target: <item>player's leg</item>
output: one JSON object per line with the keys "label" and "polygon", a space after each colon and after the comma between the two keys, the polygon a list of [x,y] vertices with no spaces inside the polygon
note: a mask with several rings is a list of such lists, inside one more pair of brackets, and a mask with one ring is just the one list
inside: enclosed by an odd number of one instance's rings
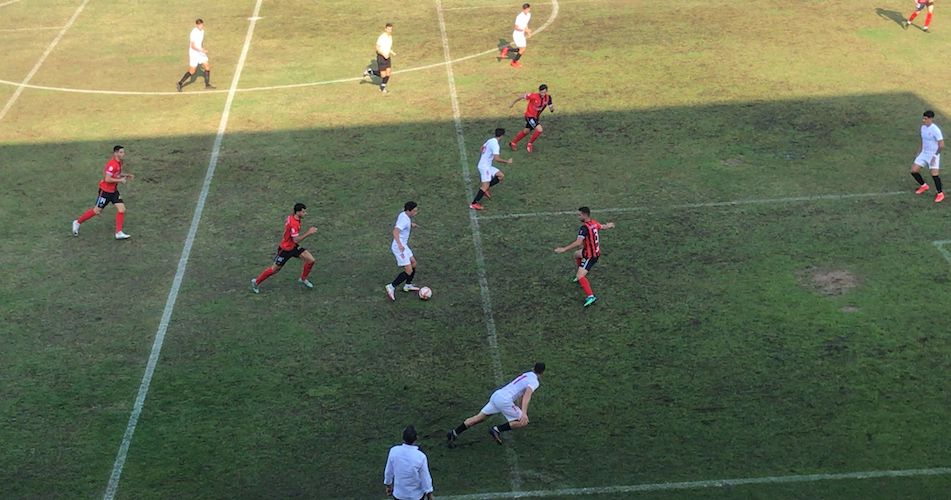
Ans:
{"label": "player's leg", "polygon": [[935,202],[938,203],[944,201],[944,195],[942,187],[942,182],[940,178],[940,157],[935,157],[934,164],[930,166],[930,174],[934,182],[936,190]]}
{"label": "player's leg", "polygon": [[[448,431],[447,436],[447,440],[450,445],[464,432],[470,428],[484,421],[488,418],[489,414],[484,413],[482,412],[492,404],[489,402],[484,409],[475,415],[466,419],[455,428]],[[497,413],[493,405],[493,409],[488,410]]]}
{"label": "player's leg", "polygon": [[197,70],[197,65],[190,65],[179,81],[177,83],[176,87],[179,92],[181,92],[183,88],[187,81],[193,77]]}
{"label": "player's leg", "polygon": [[381,93],[386,93],[388,92],[387,88],[388,82],[392,72],[391,64],[389,59],[382,59],[380,66],[380,75],[381,79],[380,88]]}
{"label": "player's leg", "polygon": [[931,21],[933,16],[934,8],[934,3],[930,2],[927,7],[927,13],[925,21],[923,28],[924,32],[929,30]]}
{"label": "player's leg", "polygon": [[117,210],[115,222],[115,235],[116,239],[127,239],[131,236],[123,232],[123,227],[126,208],[124,203],[121,199],[114,201],[114,205]]}
{"label": "player's leg", "polygon": [[580,277],[578,273],[582,266],[582,250],[578,250],[574,252],[574,256],[576,264],[576,275],[573,280],[574,282],[578,281]]}
{"label": "player's leg", "polygon": [[911,169],[911,174],[920,186],[916,189],[915,194],[921,194],[927,191],[929,187],[925,182],[920,172],[922,166],[927,166],[927,160],[923,159],[923,155],[920,154],[915,160]]}
{"label": "player's leg", "polygon": [[503,444],[502,434],[516,428],[523,427],[528,424],[528,419],[523,417],[521,409],[512,401],[507,401],[503,402],[499,401],[496,405],[503,405],[501,412],[506,419],[505,423],[490,428],[489,433],[492,438],[499,444]]}
{"label": "player's leg", "polygon": [[517,149],[517,144],[534,129],[537,124],[536,119],[532,118],[526,118],[526,125],[513,139],[510,143],[510,146],[513,151]]}
{"label": "player's leg", "polygon": [[583,258],[577,272],[577,279],[585,294],[585,298],[584,307],[587,307],[594,303],[597,299],[594,294],[587,276],[588,273],[597,261],[597,257],[593,257],[591,258]]}
{"label": "player's leg", "polygon": [[906,22],[906,26],[912,22],[917,16],[922,9],[923,9],[924,5],[919,3],[920,4],[916,4],[916,8],[915,9],[908,18]]}
{"label": "player's leg", "polygon": [[410,259],[410,265],[404,268],[404,272],[408,273],[406,280],[406,282],[403,287],[403,291],[406,292],[418,291],[419,287],[414,284],[413,283],[417,269],[417,262],[415,258],[411,252]]}
{"label": "player's leg", "polygon": [[314,287],[313,283],[308,280],[308,277],[315,263],[315,258],[309,251],[304,250],[300,253],[300,257],[303,263],[301,276],[297,281],[309,289]]}
{"label": "player's leg", "polygon": [[212,89],[216,88],[210,83],[210,70],[211,72],[210,64],[208,63],[206,57],[206,62],[202,63],[203,75],[205,83],[205,89]]}
{"label": "player's leg", "polygon": [[531,136],[527,145],[527,151],[531,153],[533,151],[534,143],[540,136],[543,132],[543,127],[539,124],[537,124]]}
{"label": "player's leg", "polygon": [[469,207],[476,210],[482,210],[483,208],[480,202],[483,197],[489,197],[489,191],[490,181],[485,180],[486,176],[486,172],[480,169],[480,174],[482,178],[482,181],[479,189]]}
{"label": "player's leg", "polygon": [[72,232],[74,236],[78,236],[80,227],[81,224],[101,213],[103,207],[105,207],[108,201],[103,192],[100,190],[97,196],[96,203],[92,208],[88,209],[75,220],[72,223]]}
{"label": "player's leg", "polygon": [[262,271],[257,278],[251,280],[251,290],[255,293],[259,293],[259,287],[262,282],[280,271],[291,256],[285,251],[279,248],[273,263]]}
{"label": "player's leg", "polygon": [[395,301],[395,289],[405,282],[413,272],[414,262],[412,251],[408,246],[404,246],[404,250],[400,252],[394,241],[391,245],[391,250],[396,258],[397,264],[401,269],[398,275],[394,278],[392,282],[388,283],[385,287],[386,292],[391,301]]}
{"label": "player's leg", "polygon": [[523,56],[527,46],[527,44],[524,32],[516,31],[513,34],[513,40],[516,47],[516,51],[515,55],[512,59],[511,66],[516,67],[516,68],[521,67],[520,58]]}

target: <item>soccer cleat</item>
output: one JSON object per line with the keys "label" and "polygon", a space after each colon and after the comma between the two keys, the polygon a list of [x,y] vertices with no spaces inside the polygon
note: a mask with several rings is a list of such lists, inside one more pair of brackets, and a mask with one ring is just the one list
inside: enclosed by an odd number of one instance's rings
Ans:
{"label": "soccer cleat", "polygon": [[579,281],[578,277],[576,276],[572,278],[572,282],[576,283],[577,282]]}
{"label": "soccer cleat", "polygon": [[915,194],[919,195],[929,190],[929,185],[927,184],[922,184],[915,192]]}
{"label": "soccer cleat", "polygon": [[521,68],[522,66],[519,61],[516,61],[514,59],[510,65],[515,68]]}
{"label": "soccer cleat", "polygon": [[385,288],[387,295],[391,301],[395,301],[395,287],[391,284],[387,284]]}
{"label": "soccer cleat", "polygon": [[115,239],[118,240],[123,240],[131,238],[131,237],[132,236],[127,234],[122,231],[119,231],[115,233]]}
{"label": "soccer cleat", "polygon": [[506,46],[501,49],[500,59],[501,58],[506,58],[510,49],[510,47],[508,46]]}
{"label": "soccer cleat", "polygon": [[584,303],[583,307],[587,307],[593,304],[594,304],[597,299],[597,297],[593,295],[587,297]]}
{"label": "soccer cleat", "polygon": [[78,220],[74,220],[73,222],[72,220],[72,235],[74,236],[78,236],[79,234],[80,228],[80,224]]}
{"label": "soccer cleat", "polygon": [[514,141],[509,143],[510,148],[514,151],[515,151],[518,149],[517,145]]}
{"label": "soccer cleat", "polygon": [[257,284],[256,277],[255,279],[251,279],[250,284],[251,282],[250,288],[252,292],[256,294],[260,293],[260,290]]}
{"label": "soccer cleat", "polygon": [[501,435],[501,431],[498,430],[497,427],[493,426],[493,427],[489,429],[489,433],[492,438],[500,445],[504,444],[503,443]]}
{"label": "soccer cleat", "polygon": [[904,20],[903,20],[901,24],[903,29],[907,29],[910,24],[910,22],[906,19]]}
{"label": "soccer cleat", "polygon": [[922,31],[926,32],[927,33],[929,32],[929,28],[928,26],[924,26],[923,28],[922,26]]}
{"label": "soccer cleat", "polygon": [[212,90],[216,89],[216,87],[210,84],[206,84],[204,88],[207,90]]}
{"label": "soccer cleat", "polygon": [[410,283],[408,283],[403,286],[402,290],[405,292],[419,291],[420,287]]}
{"label": "soccer cleat", "polygon": [[532,153],[533,151],[533,144],[532,142],[528,142],[526,147],[527,151],[527,152]]}
{"label": "soccer cleat", "polygon": [[477,203],[471,203],[470,206],[471,209],[478,210],[483,210],[484,208],[481,204]]}
{"label": "soccer cleat", "polygon": [[178,92],[182,92],[183,90],[183,84],[180,82],[179,82],[176,84],[176,88]]}
{"label": "soccer cleat", "polygon": [[388,94],[388,90],[385,88],[381,89],[381,95],[386,95]]}
{"label": "soccer cleat", "polygon": [[450,448],[454,447],[454,442],[456,438],[455,430],[449,430],[447,434],[447,443]]}
{"label": "soccer cleat", "polygon": [[368,79],[372,77],[371,76],[369,69],[365,69],[363,73],[363,77],[364,79]]}
{"label": "soccer cleat", "polygon": [[304,286],[309,289],[313,289],[314,287],[313,283],[308,280],[309,279],[299,278],[297,282],[301,284]]}
{"label": "soccer cleat", "polygon": [[945,196],[943,192],[940,192],[936,194],[934,201],[935,203],[939,203],[943,201]]}

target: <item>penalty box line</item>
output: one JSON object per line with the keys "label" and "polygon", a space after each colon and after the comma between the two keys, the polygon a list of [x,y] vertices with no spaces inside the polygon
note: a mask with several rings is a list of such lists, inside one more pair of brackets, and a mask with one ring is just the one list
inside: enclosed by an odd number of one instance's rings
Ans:
{"label": "penalty box line", "polygon": [[644,493],[664,491],[721,488],[741,486],[816,482],[834,480],[864,480],[875,479],[938,476],[951,474],[951,468],[940,467],[938,468],[873,471],[800,475],[772,476],[746,478],[709,480],[682,482],[673,482],[618,486],[575,488],[513,492],[484,493],[453,496],[439,496],[443,499],[460,500],[491,500],[495,499],[555,497],[628,493]]}
{"label": "penalty box line", "polygon": [[[890,192],[846,194],[837,194],[779,198],[740,200],[685,204],[665,206],[622,207],[618,208],[594,209],[591,212],[604,213],[647,212],[685,209],[731,207],[750,205],[776,205],[800,202],[836,200],[845,200],[867,198],[880,198],[908,194],[907,190]],[[534,212],[479,216],[479,220],[497,220],[527,218],[550,217],[576,214],[576,210],[566,211]]]}

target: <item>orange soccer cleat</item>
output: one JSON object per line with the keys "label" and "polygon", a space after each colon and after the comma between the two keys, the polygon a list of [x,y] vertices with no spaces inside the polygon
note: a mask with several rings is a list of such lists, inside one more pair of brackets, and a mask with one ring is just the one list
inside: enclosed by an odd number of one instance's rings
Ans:
{"label": "orange soccer cleat", "polygon": [[914,193],[919,195],[929,190],[929,185],[927,184],[922,184]]}

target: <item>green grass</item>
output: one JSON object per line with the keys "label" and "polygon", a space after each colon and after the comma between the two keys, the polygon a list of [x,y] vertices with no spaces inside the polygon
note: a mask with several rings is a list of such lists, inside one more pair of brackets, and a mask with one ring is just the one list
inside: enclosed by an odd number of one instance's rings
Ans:
{"label": "green grass", "polygon": [[[548,83],[559,112],[542,117],[546,131],[534,153],[502,151],[515,159],[482,216],[570,211],[584,204],[619,227],[602,233],[604,256],[590,276],[600,302],[584,311],[569,257],[551,252],[572,240],[579,224],[573,214],[479,220],[502,370],[507,378],[544,359],[549,368],[531,405],[531,425],[510,435],[524,490],[537,490],[950,466],[947,388],[951,343],[943,326],[951,268],[931,242],[951,238],[946,207],[913,195],[907,170],[915,152],[919,115],[931,107],[943,126],[951,103],[939,87],[951,71],[932,63],[923,86],[920,68],[949,40],[938,12],[931,35],[899,29],[892,14],[865,0],[844,11],[839,3],[686,1],[666,9],[642,0],[561,0],[558,19],[531,41],[520,72],[488,55],[453,65],[471,175],[480,143],[498,126],[517,132],[523,107],[507,108],[515,94]],[[457,450],[443,446],[444,431],[477,411],[496,385],[444,66],[394,75],[389,96],[358,82],[236,94],[197,238],[118,490],[121,498],[379,498],[386,450],[409,422],[419,427],[439,496],[509,490],[513,480],[506,454],[477,428],[464,435]],[[0,330],[0,485],[10,498],[82,498],[102,496],[140,383],[204,177],[226,95],[201,93],[200,83],[172,96],[89,95],[26,89],[0,124],[0,264],[8,272],[0,292],[4,321]],[[32,84],[87,89],[169,92],[184,69],[187,32],[197,15],[206,20],[215,83],[225,90],[232,79],[254,2],[141,2],[131,6],[90,2],[32,80]],[[396,70],[441,62],[443,55],[434,3],[408,4],[286,1],[264,3],[239,88],[274,86],[358,77],[384,21],[395,22]],[[940,498],[951,482],[947,475],[638,493],[642,498]],[[313,292],[297,287],[297,261],[250,295],[246,283],[270,262],[284,216],[296,201],[306,202],[319,233],[304,244],[317,256]],[[515,10],[508,1],[443,2],[453,58],[490,49],[506,36]],[[68,224],[92,202],[97,177],[114,143],[125,144],[135,182],[123,189],[130,242],[112,242],[112,207],[71,239]],[[408,198],[422,206],[411,242],[420,262],[419,282],[434,287],[434,300],[386,300],[381,286],[398,272],[388,250],[391,223]],[[58,31],[0,32],[4,50],[0,79],[21,82]],[[39,0],[0,7],[0,28],[64,25],[79,3]],[[848,272],[856,285],[840,294],[823,294],[808,278],[815,270]],[[724,206],[685,206],[736,200],[760,200],[857,193],[879,196]],[[538,3],[532,24],[541,27],[553,7]],[[13,87],[0,86],[0,104],[12,97]]]}

